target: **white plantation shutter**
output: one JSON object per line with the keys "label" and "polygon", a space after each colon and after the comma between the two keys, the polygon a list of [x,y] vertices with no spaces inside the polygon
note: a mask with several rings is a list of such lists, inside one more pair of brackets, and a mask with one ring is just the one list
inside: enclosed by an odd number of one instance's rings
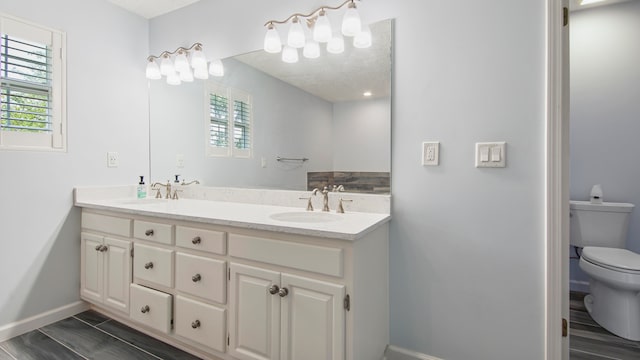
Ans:
{"label": "white plantation shutter", "polygon": [[237,89],[229,89],[222,86],[209,83],[205,97],[207,106],[206,113],[206,123],[207,155],[214,156],[251,157],[252,143],[252,104],[250,95]]}
{"label": "white plantation shutter", "polygon": [[63,52],[64,34],[0,14],[0,149],[55,150],[64,150],[66,142],[65,135],[64,96],[64,75]]}

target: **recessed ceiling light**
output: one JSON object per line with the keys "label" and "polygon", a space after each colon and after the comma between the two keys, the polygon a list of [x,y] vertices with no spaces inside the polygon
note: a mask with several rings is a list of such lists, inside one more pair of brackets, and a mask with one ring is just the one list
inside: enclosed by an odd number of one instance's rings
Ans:
{"label": "recessed ceiling light", "polygon": [[372,96],[372,92],[371,91],[367,91],[363,93],[363,96],[368,97]]}
{"label": "recessed ceiling light", "polygon": [[580,5],[587,5],[591,4],[606,1],[604,0],[581,0]]}

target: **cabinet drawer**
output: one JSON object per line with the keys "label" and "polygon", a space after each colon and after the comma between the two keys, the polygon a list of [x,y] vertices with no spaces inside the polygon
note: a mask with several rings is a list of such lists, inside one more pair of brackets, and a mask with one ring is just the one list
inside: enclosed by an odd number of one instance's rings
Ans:
{"label": "cabinet drawer", "polygon": [[133,220],[98,214],[83,212],[82,213],[81,225],[83,229],[93,230],[125,237],[131,237],[131,224]]}
{"label": "cabinet drawer", "polygon": [[130,316],[133,320],[152,328],[168,334],[171,329],[171,323],[172,295],[144,287],[134,284],[130,284]]}
{"label": "cabinet drawer", "polygon": [[173,281],[174,258],[172,250],[165,249],[136,243],[134,246],[134,266],[133,270],[134,278],[151,282],[168,287],[173,287]]}
{"label": "cabinet drawer", "polygon": [[231,256],[258,261],[266,263],[289,267],[334,276],[343,276],[343,249],[311,245],[242,235],[234,234],[230,233],[228,242],[229,252]]}
{"label": "cabinet drawer", "polygon": [[226,233],[224,232],[214,231],[180,226],[176,226],[176,245],[181,247],[204,251],[222,255],[226,254]]}
{"label": "cabinet drawer", "polygon": [[224,304],[226,301],[226,262],[222,261],[178,252],[176,255],[176,289],[183,292],[209,300]]}
{"label": "cabinet drawer", "polygon": [[206,346],[221,352],[226,352],[226,310],[221,308],[195,301],[181,296],[176,296],[175,323],[175,333],[178,335]]}
{"label": "cabinet drawer", "polygon": [[173,244],[173,225],[150,222],[145,221],[135,220],[133,228],[133,236],[139,239],[153,241],[164,244],[171,245]]}

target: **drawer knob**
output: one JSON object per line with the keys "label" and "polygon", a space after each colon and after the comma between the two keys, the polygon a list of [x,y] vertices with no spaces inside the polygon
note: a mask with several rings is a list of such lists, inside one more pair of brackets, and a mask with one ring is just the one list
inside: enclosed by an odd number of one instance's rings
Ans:
{"label": "drawer knob", "polygon": [[280,289],[279,289],[278,285],[274,285],[276,284],[272,285],[269,289],[269,293],[273,295],[274,295],[278,293]]}
{"label": "drawer knob", "polygon": [[288,289],[283,287],[279,290],[278,295],[281,297],[286,297],[288,294]]}
{"label": "drawer knob", "polygon": [[151,236],[154,235],[154,231],[153,229],[149,229],[145,231],[145,235],[147,236]]}
{"label": "drawer knob", "polygon": [[147,313],[151,310],[150,309],[148,305],[146,305],[142,307],[141,310],[142,313]]}
{"label": "drawer knob", "polygon": [[192,322],[191,327],[194,329],[198,328],[202,325],[201,324],[199,320],[194,320],[196,321]]}
{"label": "drawer knob", "polygon": [[197,275],[192,276],[192,280],[193,282],[197,282],[201,280],[201,275],[199,274],[195,274]]}
{"label": "drawer knob", "polygon": [[154,265],[153,266],[153,262],[149,262],[144,265],[145,269],[153,269]]}
{"label": "drawer knob", "polygon": [[201,238],[198,236],[197,236],[193,238],[192,241],[193,244],[196,245],[201,243]]}

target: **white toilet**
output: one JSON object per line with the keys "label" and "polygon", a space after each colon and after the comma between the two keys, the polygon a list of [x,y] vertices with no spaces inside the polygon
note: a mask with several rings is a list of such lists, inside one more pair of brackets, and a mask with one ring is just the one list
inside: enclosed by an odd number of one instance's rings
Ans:
{"label": "white toilet", "polygon": [[623,338],[636,341],[640,340],[640,255],[625,249],[630,214],[635,205],[626,203],[606,203],[596,204],[585,201],[570,201],[570,245],[583,248],[579,264],[580,268],[590,277],[590,294],[584,298],[585,307],[593,319],[605,329]]}

